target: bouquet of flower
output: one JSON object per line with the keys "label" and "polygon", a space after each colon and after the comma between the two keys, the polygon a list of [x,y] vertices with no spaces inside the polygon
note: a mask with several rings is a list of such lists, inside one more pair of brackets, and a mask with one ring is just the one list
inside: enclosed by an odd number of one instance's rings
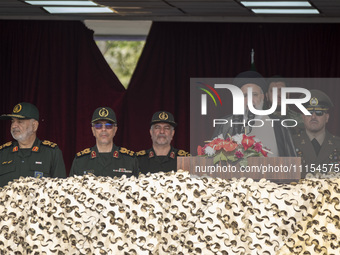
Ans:
{"label": "bouquet of flower", "polygon": [[213,163],[215,164],[220,161],[226,161],[232,164],[238,162],[242,165],[247,165],[247,157],[267,157],[269,150],[264,147],[261,142],[254,138],[256,136],[248,136],[244,134],[239,134],[228,138],[224,140],[222,135],[205,144],[204,146],[198,146],[197,151],[198,155],[210,157],[214,157]]}

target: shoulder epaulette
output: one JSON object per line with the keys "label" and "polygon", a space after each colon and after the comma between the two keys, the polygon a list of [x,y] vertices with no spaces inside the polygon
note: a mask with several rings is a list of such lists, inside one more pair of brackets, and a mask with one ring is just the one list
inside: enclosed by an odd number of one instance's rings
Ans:
{"label": "shoulder epaulette", "polygon": [[2,150],[4,148],[8,147],[12,145],[12,141],[11,141],[9,142],[8,142],[0,146],[0,150]]}
{"label": "shoulder epaulette", "polygon": [[146,155],[146,150],[142,150],[138,152],[136,152],[136,156],[138,156],[136,157]]}
{"label": "shoulder epaulette", "polygon": [[86,155],[91,153],[91,149],[89,148],[88,148],[84,149],[84,150],[77,153],[76,156],[79,157]]}
{"label": "shoulder epaulette", "polygon": [[43,140],[45,141],[42,141],[42,144],[46,146],[48,146],[52,148],[58,147],[57,146],[57,144],[47,140]]}
{"label": "shoulder epaulette", "polygon": [[178,156],[182,156],[186,157],[187,156],[191,156],[190,153],[183,150],[179,150],[177,153]]}
{"label": "shoulder epaulette", "polygon": [[129,155],[130,156],[134,156],[135,154],[135,152],[127,149],[123,147],[121,147],[119,151],[120,153]]}

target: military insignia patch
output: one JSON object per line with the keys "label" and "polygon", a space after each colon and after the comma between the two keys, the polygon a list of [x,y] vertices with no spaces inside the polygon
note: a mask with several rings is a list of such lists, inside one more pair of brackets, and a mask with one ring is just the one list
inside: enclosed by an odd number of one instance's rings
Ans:
{"label": "military insignia patch", "polygon": [[90,153],[91,153],[91,149],[89,148],[87,148],[82,151],[77,153],[76,156],[78,157],[82,157],[80,156],[86,155]]}
{"label": "military insignia patch", "polygon": [[119,156],[119,155],[118,151],[114,151],[113,156],[114,158],[118,158]]}
{"label": "military insignia patch", "polygon": [[38,146],[34,146],[32,149],[32,151],[37,152],[38,152],[39,148]]}
{"label": "military insignia patch", "polygon": [[179,150],[177,154],[179,155],[177,156],[189,156],[191,155],[187,152],[183,150]]}
{"label": "military insignia patch", "polygon": [[134,155],[134,151],[129,150],[123,147],[120,148],[120,153],[126,154],[132,156]]}
{"label": "military insignia patch", "polygon": [[15,146],[12,151],[15,152],[19,151],[18,150],[18,146]]}
{"label": "military insignia patch", "polygon": [[137,151],[136,156],[142,156],[146,154],[146,151],[144,150],[138,152]]}
{"label": "military insignia patch", "polygon": [[168,114],[164,112],[161,112],[159,115],[159,119],[162,120],[167,120],[168,118]]}
{"label": "military insignia patch", "polygon": [[102,108],[99,112],[99,116],[102,117],[107,117],[109,115],[109,111],[105,108]]}
{"label": "military insignia patch", "polygon": [[19,113],[22,109],[22,108],[21,104],[16,104],[18,105],[14,106],[13,111],[13,113]]}
{"label": "military insignia patch", "polygon": [[175,154],[176,153],[172,152],[171,151],[170,156],[173,160],[175,158]]}
{"label": "military insignia patch", "polygon": [[34,173],[34,177],[38,178],[42,178],[43,177],[43,173],[41,172],[35,171]]}
{"label": "military insignia patch", "polygon": [[44,140],[42,143],[43,145],[48,146],[52,148],[54,148],[58,145],[57,144],[47,140]]}
{"label": "military insignia patch", "polygon": [[6,147],[8,147],[12,145],[12,142],[8,142],[0,146],[0,150]]}
{"label": "military insignia patch", "polygon": [[94,158],[96,158],[96,152],[94,151],[91,152],[91,156],[92,160]]}
{"label": "military insignia patch", "polygon": [[150,158],[154,157],[154,153],[155,152],[151,151],[149,153],[149,158]]}
{"label": "military insignia patch", "polygon": [[315,97],[314,97],[310,99],[310,105],[315,106],[319,105],[318,104],[318,99]]}

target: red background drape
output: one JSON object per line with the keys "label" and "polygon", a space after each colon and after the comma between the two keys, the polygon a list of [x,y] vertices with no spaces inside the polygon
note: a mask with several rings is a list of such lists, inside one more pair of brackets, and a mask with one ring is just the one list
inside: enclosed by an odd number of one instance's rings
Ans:
{"label": "red background drape", "polygon": [[[279,74],[286,77],[340,77],[340,24],[216,23],[195,23],[157,22],[153,23],[144,49],[127,91],[122,86],[105,61],[93,39],[93,32],[88,29],[80,21],[9,21],[1,20],[0,25],[0,66],[1,70],[0,85],[0,113],[9,113],[15,104],[22,101],[31,102],[39,108],[41,117],[38,135],[40,139],[47,139],[57,143],[62,150],[68,171],[76,151],[92,146],[95,142],[90,131],[90,121],[94,109],[100,106],[110,106],[116,111],[119,128],[114,143],[136,150],[150,148],[149,124],[153,113],[159,110],[167,110],[173,113],[178,124],[173,145],[189,151],[189,129],[190,115],[189,102],[190,98],[189,87],[191,77],[232,77],[250,68],[250,51],[254,48],[256,68],[265,77]],[[336,98],[340,93],[340,87],[321,88],[331,96],[336,105],[331,114],[337,117],[340,108]],[[9,122],[2,122],[0,126],[0,144],[12,139],[9,132]],[[334,117],[328,127],[332,133],[339,135],[337,122]]]}

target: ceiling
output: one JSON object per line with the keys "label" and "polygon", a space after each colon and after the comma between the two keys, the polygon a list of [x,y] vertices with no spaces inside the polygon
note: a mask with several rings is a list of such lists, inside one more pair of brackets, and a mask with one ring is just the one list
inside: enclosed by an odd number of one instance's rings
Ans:
{"label": "ceiling", "polygon": [[253,13],[235,0],[154,0],[122,0],[118,1],[112,0],[94,0],[97,4],[113,8],[116,13],[106,14],[50,14],[38,6],[29,5],[20,0],[0,0],[0,19],[19,19],[42,20],[83,20],[87,26],[95,31],[96,36],[114,35],[129,36],[144,36],[147,34],[152,21],[179,21],[202,22],[297,22],[320,23],[328,22],[331,23],[340,23],[340,0],[310,0],[309,2],[320,11],[320,15],[261,15]]}

